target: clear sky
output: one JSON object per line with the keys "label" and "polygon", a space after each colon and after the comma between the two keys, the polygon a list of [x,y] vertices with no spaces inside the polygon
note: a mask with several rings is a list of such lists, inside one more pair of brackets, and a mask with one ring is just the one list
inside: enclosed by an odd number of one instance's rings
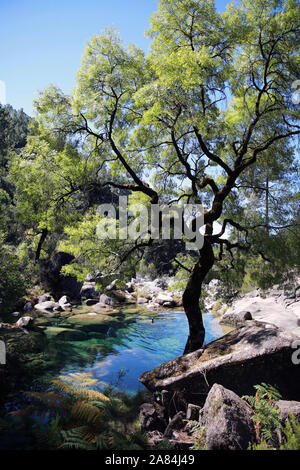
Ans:
{"label": "clear sky", "polygon": [[[157,9],[157,0],[0,0],[0,103],[5,82],[6,102],[10,104],[17,109],[23,108],[26,113],[33,115],[33,99],[37,97],[37,91],[42,90],[51,83],[61,88],[66,93],[70,93],[75,84],[75,78],[87,41],[93,36],[108,26],[114,26],[120,33],[123,40],[126,44],[132,42],[147,52],[150,42],[144,33],[149,26],[150,15]],[[223,11],[230,0],[216,0],[217,9]]]}

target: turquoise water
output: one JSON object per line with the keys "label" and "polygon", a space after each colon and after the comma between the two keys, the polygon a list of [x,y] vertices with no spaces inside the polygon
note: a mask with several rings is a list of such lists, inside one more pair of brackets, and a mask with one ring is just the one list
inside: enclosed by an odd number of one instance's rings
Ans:
{"label": "turquoise water", "polygon": [[[86,355],[85,365],[76,361],[76,354],[61,371],[61,375],[68,375],[75,372],[81,372],[90,373],[92,377],[98,380],[96,388],[100,391],[104,390],[107,385],[112,385],[130,394],[132,394],[145,387],[137,380],[141,374],[158,366],[164,362],[172,359],[182,354],[184,349],[188,333],[188,325],[186,317],[183,313],[169,312],[156,314],[152,323],[153,314],[142,314],[132,318],[129,322],[118,328],[108,328],[107,333],[102,336],[98,334],[98,338],[92,338],[88,341],[72,343],[73,347]],[[211,314],[204,314],[204,322],[206,331],[205,344],[221,336],[223,332],[216,320]],[[88,358],[90,353],[90,361]]]}

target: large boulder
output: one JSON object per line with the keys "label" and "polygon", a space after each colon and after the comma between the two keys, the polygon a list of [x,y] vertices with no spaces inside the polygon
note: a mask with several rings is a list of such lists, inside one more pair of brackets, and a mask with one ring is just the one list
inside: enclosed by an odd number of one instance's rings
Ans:
{"label": "large boulder", "polygon": [[246,450],[251,442],[255,441],[255,433],[254,424],[252,418],[253,413],[249,406],[240,397],[230,390],[227,389],[218,384],[214,384],[208,395],[201,413],[200,424],[205,427],[206,445],[208,450]]}
{"label": "large boulder", "polygon": [[172,296],[168,294],[159,294],[156,299],[156,302],[161,305],[164,305],[166,303],[171,303],[171,304],[175,303]]}
{"label": "large boulder", "polygon": [[57,303],[53,301],[44,301],[46,302],[42,302],[35,305],[34,308],[44,313],[47,313],[52,312],[55,310],[60,309],[60,305]]}
{"label": "large boulder", "polygon": [[21,317],[16,323],[16,326],[19,328],[30,328],[28,327],[32,326],[34,319],[32,317],[28,316],[23,316],[25,317]]}
{"label": "large boulder", "polygon": [[44,333],[46,334],[48,340],[52,340],[73,341],[83,341],[87,338],[87,334],[83,331],[77,330],[72,328],[68,328],[56,327],[49,326],[45,329]]}
{"label": "large boulder", "polygon": [[70,298],[67,296],[65,295],[61,297],[58,302],[62,310],[66,310],[67,308],[71,308],[72,306],[70,302]]}
{"label": "large boulder", "polygon": [[252,315],[250,314],[252,313],[247,310],[241,310],[243,311],[225,313],[222,317],[220,323],[230,325],[237,326],[245,324],[245,321],[250,320],[252,320]]}
{"label": "large boulder", "polygon": [[106,294],[102,294],[99,299],[99,303],[102,303],[110,306],[114,306],[116,303],[112,298],[107,296]]}
{"label": "large boulder", "polygon": [[81,298],[85,298],[86,299],[96,297],[100,294],[99,293],[96,289],[96,282],[94,281],[85,281],[81,288],[80,293]]}
{"label": "large boulder", "polygon": [[114,315],[114,316],[107,314],[99,313],[98,315],[80,314],[69,317],[66,321],[66,325],[70,325],[71,328],[86,332],[95,332],[106,333],[111,326],[117,328],[122,325],[122,315]]}
{"label": "large boulder", "polygon": [[286,420],[290,417],[290,416],[292,412],[295,417],[300,423],[300,403],[299,401],[279,400],[274,404],[278,407],[280,414],[281,419],[283,424],[284,424]]}
{"label": "large boulder", "polygon": [[150,391],[158,391],[165,390],[184,393],[188,403],[203,405],[205,398],[213,384],[217,383],[235,392],[240,396],[254,393],[253,386],[263,382],[277,386],[283,397],[298,400],[300,396],[300,382],[294,379],[300,371],[300,366],[293,363],[292,356],[295,351],[294,346],[294,338],[273,325],[253,321],[249,321],[247,326],[242,326],[232,331],[221,338],[208,344],[201,349],[186,355],[178,357],[161,365],[152,371],[146,372],[139,379]]}
{"label": "large boulder", "polygon": [[38,303],[40,303],[48,301],[53,300],[51,295],[50,293],[46,293],[41,295],[38,297]]}

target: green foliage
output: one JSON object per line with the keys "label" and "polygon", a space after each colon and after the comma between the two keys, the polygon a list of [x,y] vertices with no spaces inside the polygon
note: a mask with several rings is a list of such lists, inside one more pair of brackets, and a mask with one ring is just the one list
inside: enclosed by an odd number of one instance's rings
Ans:
{"label": "green foliage", "polygon": [[191,431],[194,441],[194,443],[190,450],[207,450],[206,441],[206,434],[205,427],[201,425],[198,421],[190,420],[187,422],[191,425],[192,425]]}
{"label": "green foliage", "polygon": [[275,447],[278,442],[278,438],[276,432],[277,429],[281,429],[280,413],[278,408],[274,405],[275,401],[280,399],[281,397],[280,393],[272,386],[264,383],[255,386],[256,392],[255,396],[243,396],[254,409],[254,414],[252,418],[255,424],[256,434],[258,443],[267,442],[269,446]]}
{"label": "green foliage", "polygon": [[28,278],[29,274],[24,267],[20,266],[20,261],[17,256],[13,252],[13,247],[4,244],[4,237],[1,237],[1,231],[0,233],[0,315],[3,316],[7,313],[10,313],[10,310],[14,308],[17,300],[26,293],[26,288],[29,284],[29,280]]}
{"label": "green foliage", "polygon": [[292,411],[290,415],[290,416],[287,420],[283,428],[284,441],[282,445],[280,446],[280,450],[300,450],[300,422],[296,420],[295,416],[294,415]]}

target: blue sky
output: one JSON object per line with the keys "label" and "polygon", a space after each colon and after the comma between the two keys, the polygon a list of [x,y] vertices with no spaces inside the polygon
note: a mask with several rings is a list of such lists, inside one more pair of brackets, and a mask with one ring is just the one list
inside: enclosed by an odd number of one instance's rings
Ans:
{"label": "blue sky", "polygon": [[[144,32],[149,26],[150,15],[157,9],[157,0],[87,0],[83,1],[75,0],[0,0],[0,96],[1,94],[1,81],[5,83],[6,93],[6,102],[10,104],[17,109],[23,108],[29,115],[33,115],[32,101],[37,97],[37,91],[42,90],[51,83],[60,87],[64,92],[70,93],[75,84],[75,78],[87,41],[106,27],[113,25],[120,33],[123,40],[126,44],[133,42],[139,47],[147,51],[150,41],[145,37]],[[216,5],[218,10],[224,10],[229,0],[217,0]]]}

